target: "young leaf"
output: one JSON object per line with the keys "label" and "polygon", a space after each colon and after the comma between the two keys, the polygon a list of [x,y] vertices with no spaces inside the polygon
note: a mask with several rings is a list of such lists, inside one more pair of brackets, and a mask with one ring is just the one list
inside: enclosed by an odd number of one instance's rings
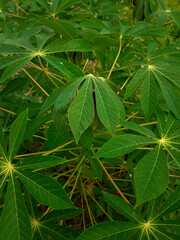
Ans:
{"label": "young leaf", "polygon": [[167,186],[168,182],[168,168],[167,166],[166,157],[163,150],[162,150],[160,146],[156,146],[151,152],[141,159],[136,168],[135,171],[134,177],[136,189],[137,199],[136,206],[138,206],[145,202],[149,200],[157,197],[164,192]]}
{"label": "young leaf", "polygon": [[0,239],[15,240],[20,240],[24,239],[31,240],[31,230],[29,216],[21,192],[19,185],[16,179],[12,174],[9,180],[8,187],[5,201],[5,205],[1,216],[0,227],[1,231],[0,232]]}
{"label": "young leaf", "polygon": [[152,71],[148,71],[145,76],[144,82],[141,91],[141,105],[145,115],[147,119],[149,119],[154,111],[155,108],[158,100],[158,96],[156,84],[152,73],[150,72]]}
{"label": "young leaf", "polygon": [[49,155],[51,156],[35,156],[27,158],[25,158],[21,160],[19,160],[18,164],[15,166],[18,167],[20,169],[42,169],[51,167],[55,166],[59,164],[65,163],[68,160],[63,159],[59,157],[53,156]]}
{"label": "young leaf", "polygon": [[128,239],[135,233],[140,229],[140,226],[134,223],[124,222],[120,222],[114,221],[112,222],[106,222],[100,223],[96,225],[89,228],[82,233],[77,239],[78,240],[108,240],[113,240],[117,239],[126,240]]}
{"label": "young leaf", "polygon": [[126,217],[130,220],[137,223],[144,223],[144,220],[139,211],[133,207],[133,206],[122,199],[114,195],[103,192],[103,195],[108,204],[117,211],[121,214]]}
{"label": "young leaf", "polygon": [[95,91],[96,103],[97,113],[100,120],[110,133],[113,135],[115,131],[116,127],[118,123],[119,117],[119,111],[116,104],[115,103],[112,98],[108,97],[110,90],[109,92],[109,87],[101,80],[97,78],[93,78],[94,83],[95,87]]}
{"label": "young leaf", "polygon": [[41,204],[49,206],[54,209],[62,209],[75,208],[71,201],[70,201],[62,187],[58,182],[47,176],[46,175],[32,172],[24,171],[19,171],[19,169],[16,173],[20,179],[35,199],[39,201]]}
{"label": "young leaf", "polygon": [[82,133],[89,127],[93,120],[94,114],[94,106],[92,92],[92,82],[91,78],[88,77],[86,80],[77,96],[72,103],[69,109],[68,113],[68,117],[71,129],[74,135],[77,143]]}
{"label": "young leaf", "polygon": [[104,158],[115,157],[120,156],[128,153],[138,148],[152,143],[152,144],[157,142],[156,141],[142,136],[135,135],[129,134],[125,134],[127,135],[121,135],[117,137],[111,139],[106,143],[100,149],[94,156],[95,157],[106,157]]}
{"label": "young leaf", "polygon": [[12,160],[17,152],[19,147],[21,143],[22,142],[26,127],[27,124],[28,110],[26,110],[20,114],[15,120],[11,126],[10,130],[9,141],[9,147],[8,156],[10,161]]}

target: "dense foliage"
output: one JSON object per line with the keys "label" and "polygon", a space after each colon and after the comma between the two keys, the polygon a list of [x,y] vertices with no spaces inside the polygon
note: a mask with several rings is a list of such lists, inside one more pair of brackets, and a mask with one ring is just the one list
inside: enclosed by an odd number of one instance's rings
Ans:
{"label": "dense foliage", "polygon": [[176,239],[180,239],[180,189],[179,185],[180,153],[180,80],[180,58],[179,54],[180,40],[180,13],[178,1],[146,0],[126,0],[122,1],[112,0],[5,0],[0,0],[0,207],[0,240],[97,240]]}

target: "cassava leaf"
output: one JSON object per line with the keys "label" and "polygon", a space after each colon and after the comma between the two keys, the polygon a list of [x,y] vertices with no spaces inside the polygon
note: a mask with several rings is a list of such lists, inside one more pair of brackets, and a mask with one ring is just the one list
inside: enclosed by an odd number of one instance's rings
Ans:
{"label": "cassava leaf", "polygon": [[156,143],[156,141],[142,136],[135,135],[129,134],[125,134],[127,135],[121,135],[117,137],[113,138],[103,145],[100,149],[94,156],[95,157],[106,157],[104,158],[115,157],[120,156],[128,153],[140,147],[150,144]]}
{"label": "cassava leaf", "polygon": [[74,206],[67,196],[61,185],[56,181],[49,177],[43,174],[36,173],[27,171],[23,171],[18,170],[16,173],[20,179],[35,199],[37,199],[41,204],[49,206],[54,209],[63,209],[74,208]]}
{"label": "cassava leaf", "polygon": [[20,114],[15,120],[11,126],[10,130],[9,141],[9,146],[8,157],[10,161],[13,159],[18,150],[21,143],[23,139],[24,134],[26,129],[28,113],[28,110],[26,110]]}
{"label": "cassava leaf", "polygon": [[27,158],[25,158],[21,160],[19,160],[18,164],[15,166],[18,167],[20,169],[39,169],[52,167],[59,164],[65,163],[67,160],[54,156],[50,156],[52,155],[48,156],[35,156]]}
{"label": "cassava leaf", "polygon": [[136,189],[137,199],[136,206],[138,206],[145,202],[149,200],[157,197],[164,192],[167,186],[168,182],[168,169],[165,155],[163,151],[160,146],[156,146],[151,152],[143,157],[138,164],[135,170],[134,177]]}
{"label": "cassava leaf", "polygon": [[5,239],[9,240],[12,239],[16,240],[20,240],[24,239],[31,240],[31,231],[29,215],[24,202],[19,185],[16,179],[12,174],[9,179],[8,187],[5,201],[5,205],[1,216],[0,227],[1,230],[0,235],[0,239]]}
{"label": "cassava leaf", "polygon": [[144,220],[140,213],[137,209],[133,209],[135,208],[130,204],[126,202],[122,199],[114,195],[107,193],[103,192],[104,197],[109,205],[121,214],[129,219],[134,222],[139,223],[143,223],[144,221]]}
{"label": "cassava leaf", "polygon": [[106,96],[108,96],[110,92],[110,91],[108,86],[101,80],[97,78],[93,78],[93,80],[95,87],[95,91],[96,103],[97,113],[100,120],[110,133],[113,135],[115,131],[116,127],[118,123],[119,117],[119,111],[117,107],[117,105],[112,98]]}
{"label": "cassava leaf", "polygon": [[94,115],[94,108],[92,92],[92,82],[91,78],[87,78],[84,83],[76,98],[73,101],[69,109],[68,114],[69,123],[75,138],[78,143],[78,141],[81,135],[89,126],[92,123]]}

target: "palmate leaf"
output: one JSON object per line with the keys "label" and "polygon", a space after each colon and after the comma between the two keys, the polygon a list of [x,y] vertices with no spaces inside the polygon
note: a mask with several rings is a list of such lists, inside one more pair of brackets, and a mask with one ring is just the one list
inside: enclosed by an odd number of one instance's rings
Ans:
{"label": "palmate leaf", "polygon": [[0,227],[1,231],[0,232],[0,239],[4,239],[11,240],[9,239],[19,240],[28,239],[26,240],[31,240],[31,230],[29,216],[21,192],[19,185],[16,179],[12,174],[9,179],[8,187],[5,201],[5,205],[1,216]]}
{"label": "palmate leaf", "polygon": [[88,77],[85,81],[80,91],[77,96],[72,103],[69,109],[68,113],[68,117],[71,129],[75,137],[76,141],[78,141],[82,133],[89,127],[93,120],[94,114],[94,108],[92,92],[92,81],[90,77]]}
{"label": "palmate leaf", "polygon": [[120,156],[128,153],[140,147],[150,144],[156,143],[157,141],[141,136],[131,134],[127,134],[125,135],[121,135],[117,137],[111,139],[101,147],[99,151],[93,156],[96,157],[106,157],[104,158],[115,157]]}
{"label": "palmate leaf", "polygon": [[27,124],[28,110],[26,110],[20,114],[15,120],[11,126],[10,130],[9,141],[9,146],[8,157],[10,161],[13,159],[18,150],[21,143],[22,142],[26,127]]}
{"label": "palmate leaf", "polygon": [[136,206],[138,206],[147,201],[151,199],[155,198],[164,192],[167,186],[168,182],[168,168],[165,155],[163,150],[162,150],[160,146],[156,146],[151,152],[141,159],[137,166],[135,170],[134,176],[134,180],[135,182],[137,199]]}
{"label": "palmate leaf", "polygon": [[51,167],[55,166],[59,164],[65,163],[68,160],[59,157],[53,156],[49,155],[51,156],[35,156],[19,160],[18,164],[16,164],[16,168],[21,169],[42,169]]}
{"label": "palmate leaf", "polygon": [[62,209],[75,208],[72,202],[70,201],[62,187],[58,182],[47,176],[43,174],[36,173],[27,171],[23,171],[18,170],[16,173],[20,179],[34,198],[40,202],[41,204],[49,206],[54,209]]}
{"label": "palmate leaf", "polygon": [[130,238],[130,237],[140,229],[140,225],[134,223],[124,222],[120,222],[115,221],[111,222],[104,222],[91,227],[84,231],[77,239],[78,240],[108,240],[106,239],[111,240],[117,239],[126,240]]}
{"label": "palmate leaf", "polygon": [[121,214],[126,217],[130,220],[137,223],[143,223],[144,221],[144,220],[140,212],[136,209],[130,204],[126,202],[122,199],[114,195],[110,194],[104,192],[103,195],[108,204],[117,211]]}

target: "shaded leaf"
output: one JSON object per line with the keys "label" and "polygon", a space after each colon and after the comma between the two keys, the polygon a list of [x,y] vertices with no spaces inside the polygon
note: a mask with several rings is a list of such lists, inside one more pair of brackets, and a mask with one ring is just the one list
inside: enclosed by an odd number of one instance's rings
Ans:
{"label": "shaded leaf", "polygon": [[17,170],[16,173],[20,179],[27,188],[34,198],[40,202],[41,204],[49,206],[54,209],[63,209],[74,208],[74,206],[67,196],[61,185],[56,181],[46,175],[37,173],[25,171],[21,171]]}
{"label": "shaded leaf", "polygon": [[0,228],[1,230],[0,235],[0,239],[15,240],[22,240],[24,239],[31,240],[31,230],[29,216],[21,192],[19,185],[16,179],[12,174],[9,180],[5,203],[1,217]]}
{"label": "shaded leaf", "polygon": [[156,146],[152,151],[141,159],[137,166],[135,170],[134,177],[136,189],[137,199],[136,206],[138,206],[145,202],[149,200],[157,197],[164,192],[167,186],[168,182],[168,169],[166,159],[166,157],[163,150],[162,150],[160,146]]}

